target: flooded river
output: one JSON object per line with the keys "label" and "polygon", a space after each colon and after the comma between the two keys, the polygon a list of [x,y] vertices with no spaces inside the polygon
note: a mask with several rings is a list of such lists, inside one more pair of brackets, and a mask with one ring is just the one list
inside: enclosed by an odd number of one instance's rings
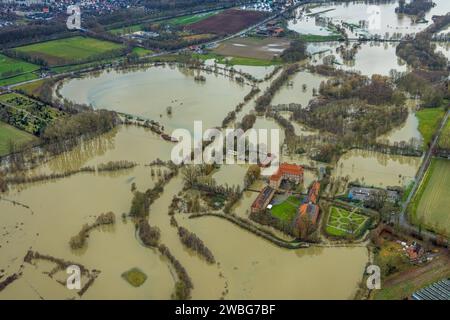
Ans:
{"label": "flooded river", "polygon": [[[119,127],[116,132],[103,136],[104,141],[84,145],[86,157],[80,157],[80,150],[76,149],[52,160],[34,172],[50,172],[64,170],[64,164],[73,163],[77,167],[124,159],[141,164],[135,168],[108,174],[79,173],[66,178],[21,186],[12,189],[3,197],[28,205],[29,209],[0,200],[0,219],[3,230],[0,239],[0,266],[8,276],[18,270],[28,249],[81,264],[92,270],[101,270],[100,275],[84,295],[82,299],[111,299],[124,298],[147,299],[167,299],[174,290],[174,277],[167,262],[154,250],[142,247],[135,237],[133,224],[129,221],[122,221],[121,214],[129,211],[132,196],[131,185],[135,181],[138,190],[146,190],[154,185],[149,168],[143,165],[157,158],[165,159],[172,144],[163,141],[141,128],[131,127]],[[209,247],[218,261],[218,265],[209,265],[192,252],[183,247],[167,213],[172,197],[183,188],[181,177],[176,177],[166,186],[163,194],[151,207],[149,219],[151,225],[159,227],[161,231],[161,240],[186,268],[194,283],[193,299],[219,298],[228,289],[225,298],[255,299],[260,298],[288,298],[292,299],[313,298],[351,298],[356,289],[368,257],[365,247],[351,248],[315,248],[291,251],[279,248],[256,236],[241,229],[227,221],[214,218],[189,219],[183,214],[175,215],[180,224],[195,232]],[[22,276],[0,293],[0,299],[33,298],[73,298],[78,296],[45,274],[52,268],[42,261],[33,266],[25,263]],[[109,227],[96,229],[91,232],[85,249],[72,251],[68,243],[71,237],[79,232],[83,224],[93,222],[99,213],[113,211],[116,216],[116,225]],[[140,288],[134,288],[121,278],[122,273],[134,267],[141,269],[149,277]],[[243,171],[229,173],[234,177],[240,177]]]}

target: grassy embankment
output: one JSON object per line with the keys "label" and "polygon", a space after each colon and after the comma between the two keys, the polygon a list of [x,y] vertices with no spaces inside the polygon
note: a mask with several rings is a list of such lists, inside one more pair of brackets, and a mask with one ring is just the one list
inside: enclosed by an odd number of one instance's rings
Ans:
{"label": "grassy embankment", "polygon": [[207,60],[212,59],[216,60],[220,64],[233,65],[254,66],[268,66],[277,65],[281,64],[281,60],[277,59],[273,60],[266,60],[253,58],[239,57],[226,57],[213,53],[208,53],[206,54],[193,54],[193,57],[203,60]]}
{"label": "grassy embankment", "polygon": [[438,128],[445,113],[443,108],[425,108],[416,112],[416,115],[419,121],[419,130],[423,138],[424,144],[424,148],[427,149],[429,144],[432,140],[434,134]]}

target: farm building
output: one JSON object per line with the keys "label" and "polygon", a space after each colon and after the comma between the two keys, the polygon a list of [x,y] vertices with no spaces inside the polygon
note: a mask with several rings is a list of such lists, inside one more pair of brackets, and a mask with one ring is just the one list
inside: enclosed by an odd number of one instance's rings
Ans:
{"label": "farm building", "polygon": [[[349,189],[349,191],[348,196],[349,200],[356,201],[362,201],[362,202],[370,200],[370,199],[375,193],[380,191],[380,189],[375,188],[353,187]],[[399,200],[399,196],[398,192],[390,190],[386,190],[387,194],[387,199],[392,202],[395,202]]]}
{"label": "farm building", "polygon": [[303,182],[304,168],[300,166],[294,164],[282,163],[278,169],[278,171],[270,177],[270,186],[273,188],[278,188],[283,180],[289,180],[294,182],[297,184]]}
{"label": "farm building", "polygon": [[251,207],[251,212],[253,213],[258,212],[265,209],[269,204],[273,198],[275,194],[275,190],[269,186],[265,186],[260,192],[259,194],[253,203]]}
{"label": "farm building", "polygon": [[446,279],[439,281],[412,294],[412,300],[450,300],[450,279]]}
{"label": "farm building", "polygon": [[300,229],[302,227],[302,223],[304,223],[304,219],[301,218],[307,214],[309,221],[313,224],[311,225],[316,225],[319,215],[320,210],[318,205],[316,204],[319,198],[320,184],[318,181],[314,181],[308,193],[308,196],[305,202],[300,206],[298,210],[297,223]]}

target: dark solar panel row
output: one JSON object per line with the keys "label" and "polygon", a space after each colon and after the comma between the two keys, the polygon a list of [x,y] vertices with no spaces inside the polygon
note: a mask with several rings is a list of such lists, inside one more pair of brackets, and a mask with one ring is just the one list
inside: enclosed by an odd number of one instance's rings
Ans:
{"label": "dark solar panel row", "polygon": [[413,294],[413,298],[417,300],[450,300],[450,282],[447,278],[447,280],[442,280],[427,287],[422,289],[417,292]]}

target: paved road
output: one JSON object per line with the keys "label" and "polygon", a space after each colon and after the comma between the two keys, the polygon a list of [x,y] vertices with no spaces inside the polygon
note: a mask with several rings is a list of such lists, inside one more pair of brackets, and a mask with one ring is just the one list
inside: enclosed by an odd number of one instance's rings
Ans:
{"label": "paved road", "polygon": [[[404,203],[400,214],[400,218],[399,223],[402,228],[409,232],[415,231],[413,232],[419,233],[419,228],[408,221],[407,212],[407,208],[414,196],[417,191],[424,176],[431,162],[432,154],[438,142],[439,138],[448,119],[450,114],[449,110],[444,117],[437,133],[425,155],[423,161],[414,181],[413,187],[407,199]],[[421,233],[422,235],[431,239],[436,239],[436,235],[433,233],[422,229]]]}

